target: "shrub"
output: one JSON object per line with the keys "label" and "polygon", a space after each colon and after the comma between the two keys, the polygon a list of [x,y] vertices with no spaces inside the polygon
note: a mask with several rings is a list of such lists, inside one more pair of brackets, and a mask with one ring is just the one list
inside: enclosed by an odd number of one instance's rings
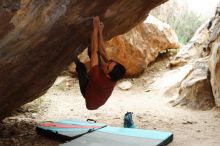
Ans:
{"label": "shrub", "polygon": [[182,44],[186,44],[192,37],[199,26],[202,25],[203,22],[202,17],[199,16],[192,12],[189,12],[185,11],[185,12],[180,15],[181,16],[175,17],[174,17],[167,22],[167,23],[171,25],[171,26],[175,31],[177,33],[179,40]]}
{"label": "shrub", "polygon": [[190,40],[197,29],[205,20],[206,19],[202,17],[191,11],[189,11],[187,5],[180,5],[177,1],[173,0],[170,1],[159,7],[158,7],[151,11],[151,15],[155,16],[156,17],[162,21],[169,24],[175,31],[177,33],[180,43],[185,44]]}

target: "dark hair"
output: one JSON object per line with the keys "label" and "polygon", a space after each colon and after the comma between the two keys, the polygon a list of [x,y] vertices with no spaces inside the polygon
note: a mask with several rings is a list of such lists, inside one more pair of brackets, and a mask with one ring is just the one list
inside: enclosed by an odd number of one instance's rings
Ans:
{"label": "dark hair", "polygon": [[126,71],[125,67],[119,63],[116,62],[116,64],[113,68],[111,72],[108,73],[110,77],[110,80],[115,82],[121,79],[122,77],[123,79],[124,74],[125,76]]}

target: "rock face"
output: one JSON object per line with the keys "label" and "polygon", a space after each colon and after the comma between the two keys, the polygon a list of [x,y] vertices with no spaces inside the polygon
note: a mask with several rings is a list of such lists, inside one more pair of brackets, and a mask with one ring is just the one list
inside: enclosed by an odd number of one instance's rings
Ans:
{"label": "rock face", "polygon": [[209,22],[207,22],[201,26],[200,27],[195,33],[191,40],[184,46],[182,47],[178,53],[170,63],[170,65],[171,67],[180,65],[181,66],[187,63],[187,62],[191,62],[196,60],[197,59],[202,57],[205,53],[203,49],[207,44],[209,39],[209,35],[210,35],[209,31],[207,27],[208,27]]}
{"label": "rock face", "polygon": [[185,79],[176,81],[176,84],[171,86],[166,90],[173,90],[174,87],[179,87],[177,98],[171,102],[175,105],[180,104],[185,104],[190,107],[198,109],[208,109],[215,105],[220,107],[220,58],[220,15],[220,2],[218,7],[217,7],[215,16],[206,24],[201,27],[197,32],[189,44],[182,48],[180,52],[175,59],[180,60],[187,60],[188,62],[187,66],[191,65],[192,67],[183,77]]}
{"label": "rock face", "polygon": [[100,0],[86,1],[88,0],[1,0],[0,3],[0,76],[0,101],[1,105],[0,110],[0,120],[4,118],[10,111],[38,97],[46,92],[48,88],[52,85],[57,76],[72,60],[72,56],[71,55],[75,48],[82,44],[86,44],[91,32],[91,22],[89,18],[94,15],[99,15],[105,24],[105,39],[109,39],[115,36],[126,32],[146,18],[148,11],[167,0],[141,0],[137,1],[127,0],[119,0],[121,1],[110,0],[106,1]]}
{"label": "rock face", "polygon": [[[210,92],[212,93],[208,95],[210,95],[214,96],[215,105],[218,106],[220,106],[220,65],[220,24],[220,3],[219,3],[216,10],[215,16],[210,20],[208,25],[207,27],[209,34],[209,36],[207,44],[204,46],[203,51],[207,52],[204,54],[210,55],[208,56],[209,60],[209,64],[207,61],[206,65],[210,67],[209,68],[210,75],[209,72],[207,76],[210,76],[208,82],[206,83],[206,87],[210,86],[210,82],[211,82],[211,86],[212,92],[210,90],[210,88],[206,88],[200,91],[204,91],[206,89],[206,92]],[[196,95],[199,96],[199,94]],[[196,91],[195,89],[194,92]]]}
{"label": "rock face", "polygon": [[154,89],[156,87],[159,93],[168,97],[173,99],[169,102],[173,105],[171,106],[181,105],[185,105],[190,108],[206,110],[211,108],[215,105],[214,98],[212,92],[212,88],[210,82],[210,75],[208,65],[208,57],[204,58],[201,58],[184,66],[175,69],[165,73],[161,78],[161,79],[154,83],[152,88]]}
{"label": "rock face", "polygon": [[210,59],[209,64],[211,75],[211,81],[212,89],[215,100],[216,105],[219,106],[220,106],[220,44],[218,43],[219,44],[214,44],[214,47],[212,49],[212,55]]}
{"label": "rock face", "polygon": [[208,60],[207,58],[204,58],[197,60],[193,65],[192,69],[188,74],[181,84],[180,86],[179,95],[181,100],[182,98],[182,101],[178,101],[182,104],[184,104],[191,108],[199,109],[203,109],[205,110],[210,108],[214,106],[215,105],[210,82],[210,76],[208,66]]}
{"label": "rock face", "polygon": [[210,37],[209,42],[207,48],[208,51],[211,51],[211,54],[209,62],[209,66],[211,74],[211,81],[212,89],[215,100],[216,105],[220,107],[220,2],[217,8],[217,9],[217,10],[214,17],[213,18],[211,22],[210,20],[210,29],[209,29],[211,34]]}
{"label": "rock face", "polygon": [[133,77],[141,74],[149,63],[153,62],[157,57],[159,53],[163,50],[177,48],[179,47],[179,44],[178,39],[176,34],[171,28],[168,24],[163,23],[154,17],[150,15],[144,22],[145,23],[140,24],[128,32],[122,35],[116,37],[107,42],[107,50],[109,57],[115,60],[124,64],[126,68],[127,72],[127,76]]}

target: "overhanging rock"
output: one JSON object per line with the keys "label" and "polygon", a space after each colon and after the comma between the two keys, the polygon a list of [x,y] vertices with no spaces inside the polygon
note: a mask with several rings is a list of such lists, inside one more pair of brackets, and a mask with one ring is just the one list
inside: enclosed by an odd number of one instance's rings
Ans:
{"label": "overhanging rock", "polygon": [[98,15],[105,24],[105,30],[104,34],[107,40],[115,36],[123,33],[129,30],[137,24],[144,20],[151,9],[167,0],[110,0],[106,1],[100,0],[1,0],[0,3],[0,105],[0,120],[7,116],[12,110],[36,98],[45,93],[52,84],[58,75],[72,60],[73,50],[81,44],[85,44],[90,36],[91,28],[91,21],[88,20],[91,16]]}

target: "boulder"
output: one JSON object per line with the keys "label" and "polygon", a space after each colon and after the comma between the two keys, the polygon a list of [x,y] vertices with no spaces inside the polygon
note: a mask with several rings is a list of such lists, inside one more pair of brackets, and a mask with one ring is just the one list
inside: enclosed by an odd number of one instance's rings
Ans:
{"label": "boulder", "polygon": [[182,82],[180,86],[179,94],[179,98],[175,104],[187,105],[189,107],[195,109],[201,109],[206,110],[212,108],[215,104],[211,86],[210,81],[210,75],[208,65],[208,58],[201,58],[203,59],[198,59],[193,65],[193,66],[192,70],[188,73],[186,77]]}
{"label": "boulder", "polygon": [[177,82],[176,84],[180,85],[178,95],[176,99],[171,102],[175,105],[178,104],[184,104],[190,107],[198,109],[208,109],[214,106],[220,106],[220,71],[219,67],[220,63],[220,22],[220,2],[216,10],[215,16],[209,20],[209,22],[202,26],[196,33],[192,40],[197,45],[193,45],[191,41],[188,45],[192,47],[182,47],[180,53],[174,58],[176,59],[185,58],[183,59],[188,60],[188,64],[192,64],[192,68],[185,77],[185,78],[181,83]]}
{"label": "boulder", "polygon": [[174,69],[164,73],[161,77],[161,78],[152,84],[150,88],[156,90],[156,93],[157,92],[163,96],[168,97],[172,106],[183,105],[185,105],[190,108],[195,109],[199,109],[206,110],[211,108],[215,106],[214,97],[213,98],[212,87],[210,81],[210,74],[208,64],[209,57],[205,57],[207,58],[200,58],[183,66]]}
{"label": "boulder", "polygon": [[209,42],[207,46],[207,50],[210,51],[209,67],[211,75],[211,81],[212,89],[215,100],[216,105],[219,107],[220,107],[220,4],[219,2],[214,18],[213,16],[212,21],[210,21],[210,26],[209,24],[210,29],[209,30],[211,34],[210,37]]}
{"label": "boulder", "polygon": [[118,86],[121,90],[128,90],[132,88],[132,83],[128,81],[123,81],[119,83]]}
{"label": "boulder", "polygon": [[72,61],[72,55],[76,47],[83,45],[86,47],[88,39],[91,33],[91,16],[98,15],[105,24],[105,30],[104,32],[105,40],[109,40],[113,37],[126,32],[145,19],[151,9],[166,1],[167,0],[142,0],[134,1],[122,0],[118,1],[112,0],[105,1],[101,0],[94,0],[92,1],[84,0],[2,0],[0,2],[0,79],[1,77],[0,84],[0,121],[14,109],[24,104],[37,98],[46,92],[53,84],[56,78],[64,68],[68,66]]}
{"label": "boulder", "polygon": [[149,63],[153,62],[161,51],[169,49],[174,49],[180,47],[176,33],[174,31],[169,25],[162,22],[154,17],[150,15],[149,15],[147,19],[142,23],[137,26],[128,32],[122,35],[115,37],[108,42],[107,43],[107,48],[108,56],[113,59],[124,64],[127,70],[127,76],[132,77],[138,76],[142,73]]}
{"label": "boulder", "polygon": [[219,106],[220,106],[220,43],[218,42],[217,44],[213,44],[212,53],[212,54],[209,61],[209,66],[211,74],[211,81],[212,89],[215,100],[216,105]]}
{"label": "boulder", "polygon": [[191,39],[186,45],[182,46],[177,54],[172,60],[169,65],[169,67],[171,67],[182,66],[191,61],[195,61],[195,60],[200,58],[206,55],[204,48],[205,48],[208,42],[210,35],[210,33],[208,29],[209,21],[207,21],[197,29],[197,30]]}
{"label": "boulder", "polygon": [[169,98],[175,98],[179,97],[179,93],[180,87],[181,84],[192,69],[192,64],[187,64],[187,65],[173,69],[163,73],[161,76],[155,79],[155,83],[154,81],[148,88],[153,91],[157,91],[156,92],[159,96],[163,96]]}

